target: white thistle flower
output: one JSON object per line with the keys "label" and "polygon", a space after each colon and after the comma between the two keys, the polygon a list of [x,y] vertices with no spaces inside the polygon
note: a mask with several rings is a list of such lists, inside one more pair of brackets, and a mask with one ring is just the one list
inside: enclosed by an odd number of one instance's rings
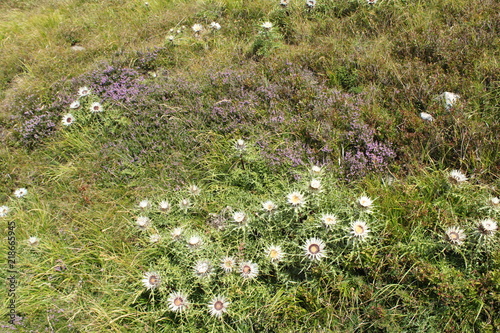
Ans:
{"label": "white thistle flower", "polygon": [[434,117],[430,114],[425,112],[421,112],[420,115],[420,116],[423,120],[431,122],[434,121]]}
{"label": "white thistle flower", "polygon": [[161,281],[161,279],[158,273],[154,272],[148,272],[144,274],[142,281],[146,289],[151,290],[155,289],[160,285]]}
{"label": "white thistle flower", "polygon": [[0,206],[0,217],[5,217],[9,213],[10,209],[8,206]]}
{"label": "white thistle flower", "polygon": [[464,232],[464,230],[457,227],[450,227],[445,231],[446,239],[453,245],[462,245],[465,239],[466,239],[466,235]]}
{"label": "white thistle flower", "polygon": [[18,197],[16,198],[21,198],[27,195],[28,194],[28,190],[25,188],[19,188],[14,191],[14,196]]}
{"label": "white thistle flower", "polygon": [[268,22],[265,22],[260,26],[266,30],[268,30],[272,29],[273,25],[271,22],[267,21]]}
{"label": "white thistle flower", "polygon": [[80,103],[79,100],[77,100],[73,101],[70,105],[69,108],[74,109],[76,109],[80,107]]}

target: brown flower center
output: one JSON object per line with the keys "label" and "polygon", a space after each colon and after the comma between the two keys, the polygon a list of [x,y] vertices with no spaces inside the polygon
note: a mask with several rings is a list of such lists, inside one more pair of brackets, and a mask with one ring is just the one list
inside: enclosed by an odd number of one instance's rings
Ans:
{"label": "brown flower center", "polygon": [[157,285],[159,283],[159,279],[158,277],[153,275],[154,276],[150,276],[149,281],[150,284],[153,285]]}
{"label": "brown flower center", "polygon": [[96,106],[93,107],[94,111],[99,111],[100,107],[96,105]]}
{"label": "brown flower center", "polygon": [[247,265],[245,265],[242,270],[244,272],[242,273],[249,274],[251,271],[251,267]]}
{"label": "brown flower center", "polygon": [[273,259],[278,257],[279,255],[278,251],[274,249],[272,249],[269,254],[270,257],[273,258]]}
{"label": "brown flower center", "polygon": [[223,309],[224,307],[224,305],[222,301],[218,301],[216,302],[215,302],[213,306],[215,310],[219,311]]}
{"label": "brown flower center", "polygon": [[320,248],[319,245],[315,244],[311,244],[308,249],[311,254],[316,254],[320,252]]}
{"label": "brown flower center", "polygon": [[363,226],[359,225],[356,225],[354,228],[355,233],[359,235],[364,233],[364,231],[365,231]]}
{"label": "brown flower center", "polygon": [[450,232],[449,234],[449,238],[452,240],[458,240],[459,238],[459,234],[456,232]]}
{"label": "brown flower center", "polygon": [[178,297],[174,299],[173,303],[175,306],[179,306],[183,305],[184,302],[182,297]]}
{"label": "brown flower center", "polygon": [[69,123],[73,122],[72,121],[72,118],[70,117],[69,117],[65,120]]}

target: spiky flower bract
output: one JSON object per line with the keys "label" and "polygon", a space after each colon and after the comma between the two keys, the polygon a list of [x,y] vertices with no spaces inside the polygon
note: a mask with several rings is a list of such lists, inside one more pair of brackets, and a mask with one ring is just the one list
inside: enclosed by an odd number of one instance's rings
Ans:
{"label": "spiky flower bract", "polygon": [[169,309],[174,312],[182,312],[186,310],[189,306],[190,304],[186,294],[185,294],[181,292],[172,292],[168,297],[167,301]]}
{"label": "spiky flower bract", "polygon": [[159,207],[160,211],[165,213],[169,211],[170,211],[171,207],[170,203],[169,202],[164,200],[159,203]]}
{"label": "spiky flower bract", "polygon": [[242,277],[247,279],[251,279],[256,278],[259,272],[258,266],[256,263],[248,262],[242,262],[240,265],[240,272]]}
{"label": "spiky flower bract", "polygon": [[315,238],[311,238],[307,240],[303,246],[303,251],[304,249],[305,254],[310,260],[314,261],[318,261],[322,259],[324,257],[326,257],[325,248],[325,244],[321,239]]}
{"label": "spiky flower bract", "polygon": [[160,275],[158,273],[154,272],[146,272],[143,277],[142,282],[146,288],[146,289],[151,290],[155,289],[160,285],[161,281]]}
{"label": "spiky flower bract", "polygon": [[350,227],[350,232],[355,239],[364,240],[368,237],[368,233],[371,231],[368,227],[366,223],[367,222],[357,220],[352,223]]}
{"label": "spiky flower bract", "polygon": [[461,229],[458,227],[449,227],[445,232],[445,237],[447,241],[453,245],[462,245],[465,239],[466,239],[466,235],[463,229]]}
{"label": "spiky flower bract", "polygon": [[210,315],[214,316],[215,317],[222,317],[223,313],[227,313],[227,309],[230,304],[230,302],[226,300],[226,298],[219,295],[215,297],[211,299],[211,300],[208,304],[208,308]]}

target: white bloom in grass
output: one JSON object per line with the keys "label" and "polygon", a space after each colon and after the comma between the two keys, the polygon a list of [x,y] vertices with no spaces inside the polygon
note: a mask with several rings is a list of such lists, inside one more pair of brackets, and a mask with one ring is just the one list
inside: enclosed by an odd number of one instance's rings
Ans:
{"label": "white bloom in grass", "polygon": [[63,115],[62,119],[61,120],[62,125],[67,126],[68,126],[74,123],[75,119],[73,115],[70,113]]}
{"label": "white bloom in grass", "polygon": [[194,266],[194,270],[195,276],[202,278],[210,276],[212,272],[212,268],[211,263],[207,260],[198,260]]}
{"label": "white bloom in grass", "polygon": [[285,7],[289,4],[289,0],[280,0],[280,5],[284,7]]}
{"label": "white bloom in grass", "polygon": [[499,208],[500,206],[500,198],[496,197],[493,197],[489,199],[489,204],[494,208]]}
{"label": "white bloom in grass", "polygon": [[81,97],[83,97],[89,95],[91,93],[89,88],[86,86],[82,87],[80,87],[78,91],[78,95]]}
{"label": "white bloom in grass", "polygon": [[74,109],[76,109],[80,107],[80,103],[79,100],[75,100],[77,101],[73,101],[70,105],[69,108]]}
{"label": "white bloom in grass", "polygon": [[328,228],[333,226],[337,224],[338,220],[336,216],[333,214],[323,214],[320,219],[324,226],[325,226]]}
{"label": "white bloom in grass", "polygon": [[228,256],[226,257],[224,257],[221,261],[220,267],[227,273],[229,273],[233,271],[236,265],[236,261],[235,261],[234,257]]}
{"label": "white bloom in grass", "polygon": [[367,3],[371,5],[375,4],[377,1],[378,0],[367,0]]}
{"label": "white bloom in grass", "polygon": [[320,166],[314,165],[311,168],[311,172],[312,174],[317,176],[321,175],[323,170],[322,169]]}
{"label": "white bloom in grass", "polygon": [[21,198],[27,195],[28,194],[28,190],[25,188],[19,188],[14,191],[14,196],[18,197],[16,198]]}
{"label": "white bloom in grass", "polygon": [[309,189],[314,192],[320,192],[321,190],[322,185],[320,180],[318,179],[312,179],[310,183],[309,184]]}
{"label": "white bloom in grass", "polygon": [[171,206],[169,202],[167,201],[161,201],[159,204],[159,208],[161,212],[168,212],[171,208]]}
{"label": "white bloom in grass", "polygon": [[252,279],[258,276],[259,272],[258,266],[256,263],[248,262],[242,262],[240,265],[240,272],[242,277],[246,279]]}
{"label": "white bloom in grass", "polygon": [[171,235],[174,240],[178,240],[182,236],[184,229],[180,227],[179,227],[172,229]]}
{"label": "white bloom in grass", "polygon": [[102,105],[98,102],[93,102],[95,103],[92,103],[90,107],[90,111],[93,113],[98,113],[103,111],[103,109]]}
{"label": "white bloom in grass", "polygon": [[351,232],[352,236],[361,240],[365,240],[366,237],[368,237],[368,233],[371,231],[368,227],[366,223],[367,222],[357,220],[352,223],[350,229],[351,229],[350,234]]}
{"label": "white bloom in grass", "polygon": [[173,42],[175,38],[175,36],[173,35],[168,35],[167,38],[168,41]]}
{"label": "white bloom in grass", "polygon": [[285,254],[280,246],[272,245],[265,250],[266,256],[273,262],[281,261],[284,258]]}
{"label": "white bloom in grass", "polygon": [[446,108],[446,109],[450,109],[457,101],[460,97],[460,95],[450,92],[444,92],[441,96]]}
{"label": "white bloom in grass", "polygon": [[230,302],[226,300],[226,298],[221,296],[217,296],[213,298],[212,298],[208,305],[209,314],[215,317],[222,317],[223,313],[227,313],[227,309],[230,304]]}
{"label": "white bloom in grass", "polygon": [[306,0],[306,6],[310,8],[314,8],[316,5],[316,0]]}
{"label": "white bloom in grass", "polygon": [[142,216],[138,216],[136,222],[137,226],[142,230],[146,230],[151,224],[151,219],[150,221],[149,217]]}
{"label": "white bloom in grass", "polygon": [[199,187],[195,185],[191,185],[188,190],[191,195],[196,196],[200,194],[201,193],[201,189]]}
{"label": "white bloom in grass", "polygon": [[158,234],[152,234],[149,239],[150,243],[157,243],[161,240],[161,236]]}
{"label": "white bloom in grass", "polygon": [[372,206],[373,202],[369,197],[365,196],[362,196],[358,199],[358,203],[362,208],[366,209],[370,209]]}
{"label": "white bloom in grass", "polygon": [[210,28],[214,30],[219,30],[221,29],[221,25],[220,24],[215,22],[211,22],[210,24]]}
{"label": "white bloom in grass", "polygon": [[189,199],[185,198],[187,199],[182,199],[179,203],[179,208],[184,211],[187,212],[188,209],[192,207],[192,205]]}
{"label": "white bloom in grass", "polygon": [[203,244],[203,240],[201,237],[194,235],[195,236],[191,236],[187,241],[189,247],[191,248],[195,248],[200,246]]}
{"label": "white bloom in grass", "polygon": [[420,115],[421,118],[426,121],[430,121],[430,122],[434,121],[434,117],[430,114],[425,112],[421,112]]}
{"label": "white bloom in grass", "polygon": [[263,28],[267,30],[268,30],[272,29],[273,25],[271,22],[267,21],[268,22],[264,22],[261,26]]}
{"label": "white bloom in grass", "polygon": [[289,204],[296,208],[299,208],[305,205],[306,201],[306,200],[303,194],[297,191],[295,191],[287,195],[287,200]]}
{"label": "white bloom in grass", "polygon": [[139,202],[139,208],[144,209],[146,209],[150,207],[151,205],[149,200],[143,200]]}
{"label": "white bloom in grass", "polygon": [[268,213],[272,213],[273,212],[277,209],[277,205],[273,202],[271,201],[267,201],[263,203],[262,204],[263,210]]}
{"label": "white bloom in grass", "polygon": [[240,225],[244,225],[247,221],[247,215],[243,212],[234,212],[233,215],[233,219],[236,223]]}
{"label": "white bloom in grass", "polygon": [[8,206],[0,206],[0,217],[5,217],[9,213],[10,209]]}
{"label": "white bloom in grass", "polygon": [[454,184],[459,184],[464,182],[468,180],[468,179],[465,174],[458,170],[452,170],[449,174],[448,178],[450,182],[451,182]]}
{"label": "white bloom in grass", "polygon": [[35,236],[30,236],[32,237],[29,237],[27,241],[30,246],[34,247],[39,245],[40,240],[39,238]]}
{"label": "white bloom in grass", "polygon": [[493,219],[489,218],[480,221],[477,228],[481,236],[489,237],[495,234],[495,233],[498,229],[498,227],[497,223]]}
{"label": "white bloom in grass", "polygon": [[169,295],[167,300],[169,309],[174,312],[182,312],[188,308],[190,304],[187,297],[184,293],[178,292],[174,292]]}
{"label": "white bloom in grass", "polygon": [[306,241],[306,242],[303,247],[304,252],[305,250],[305,255],[311,260],[320,260],[324,257],[326,257],[326,254],[324,249],[325,247],[325,243],[321,240],[317,238],[311,238]]}
{"label": "white bloom in grass", "polygon": [[148,290],[152,290],[156,288],[160,285],[161,281],[161,279],[158,273],[154,272],[148,272],[144,274],[142,281],[144,285]]}
{"label": "white bloom in grass", "polygon": [[465,235],[464,230],[457,227],[450,227],[445,231],[446,239],[449,242],[453,245],[461,245],[465,239],[466,237],[466,233]]}
{"label": "white bloom in grass", "polygon": [[240,152],[244,152],[246,149],[247,148],[246,143],[243,139],[239,139],[235,141],[234,147],[235,149]]}
{"label": "white bloom in grass", "polygon": [[202,31],[203,30],[203,26],[200,24],[195,24],[192,26],[192,30],[196,33],[198,33]]}

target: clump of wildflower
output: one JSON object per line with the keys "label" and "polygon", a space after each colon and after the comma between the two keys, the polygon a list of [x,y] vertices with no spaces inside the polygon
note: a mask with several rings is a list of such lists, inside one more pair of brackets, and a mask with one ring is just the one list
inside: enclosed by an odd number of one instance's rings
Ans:
{"label": "clump of wildflower", "polygon": [[86,86],[82,87],[80,87],[78,91],[78,95],[81,97],[83,97],[89,95],[91,93],[90,89]]}
{"label": "clump of wildflower", "polygon": [[212,267],[210,261],[206,260],[198,260],[195,265],[193,269],[194,270],[195,276],[202,278],[208,277],[211,275],[212,271]]}
{"label": "clump of wildflower", "polygon": [[183,293],[179,292],[174,292],[169,295],[167,300],[169,309],[174,312],[182,312],[188,308],[190,304],[187,297],[188,296]]}
{"label": "clump of wildflower", "polygon": [[453,245],[462,245],[466,237],[464,230],[457,227],[449,227],[445,232],[445,236],[447,241]]}
{"label": "clump of wildflower", "polygon": [[8,206],[0,206],[0,217],[5,217],[9,213],[10,209]]}
{"label": "clump of wildflower", "polygon": [[309,238],[305,243],[303,247],[305,254],[309,259],[313,261],[317,260],[318,261],[322,259],[324,257],[326,257],[325,248],[325,244],[321,239],[315,238]]}
{"label": "clump of wildflower", "polygon": [[168,212],[171,208],[171,206],[169,202],[167,201],[162,201],[159,203],[159,207],[160,211],[165,213]]}
{"label": "clump of wildflower", "polygon": [[280,261],[284,258],[285,254],[280,246],[272,245],[265,250],[266,255],[272,262],[276,262]]}
{"label": "clump of wildflower", "polygon": [[233,271],[236,265],[236,261],[235,261],[234,257],[228,256],[226,257],[224,257],[221,261],[220,267],[227,273],[229,273]]}
{"label": "clump of wildflower", "polygon": [[364,240],[368,237],[368,233],[371,231],[368,227],[365,221],[353,221],[350,228],[351,230],[350,232],[355,239]]}
{"label": "clump of wildflower", "polygon": [[154,272],[146,272],[143,277],[142,282],[146,288],[146,289],[150,290],[154,290],[155,289],[160,285],[161,281],[160,275],[158,273]]}
{"label": "clump of wildflower", "polygon": [[75,119],[73,115],[70,113],[63,115],[61,122],[63,126],[68,126],[74,123]]}
{"label": "clump of wildflower", "polygon": [[481,220],[478,225],[477,228],[479,234],[485,237],[490,237],[494,235],[498,229],[498,227],[497,222],[490,218],[486,218],[488,219]]}
{"label": "clump of wildflower", "polygon": [[258,276],[259,271],[258,266],[256,263],[248,262],[242,262],[240,266],[240,274],[243,278],[248,279],[252,279]]}
{"label": "clump of wildflower", "polygon": [[211,22],[210,24],[210,28],[214,30],[219,30],[221,29],[221,25],[220,24],[215,22]]}
{"label": "clump of wildflower", "polygon": [[151,221],[149,218],[149,217],[144,216],[141,216],[137,217],[136,223],[140,230],[145,230],[151,225]]}
{"label": "clump of wildflower", "polygon": [[190,194],[194,196],[198,196],[201,192],[201,190],[198,186],[194,185],[191,185],[188,190]]}
{"label": "clump of wildflower", "polygon": [[70,105],[69,108],[74,109],[76,109],[80,107],[80,103],[79,100],[77,100],[73,101]]}
{"label": "clump of wildflower", "polygon": [[213,298],[212,298],[210,302],[208,304],[208,308],[210,315],[221,318],[224,313],[227,313],[227,309],[230,304],[230,302],[226,300],[226,298],[221,296],[217,296]]}
{"label": "clump of wildflower", "polygon": [[328,228],[332,227],[337,224],[338,220],[336,216],[333,214],[323,214],[320,219],[324,226]]}
{"label": "clump of wildflower", "polygon": [[35,236],[30,236],[32,237],[29,237],[27,241],[30,246],[35,247],[39,245],[40,240],[39,238]]}
{"label": "clump of wildflower", "polygon": [[305,205],[306,201],[305,197],[301,192],[295,191],[287,195],[287,201],[292,207],[296,208],[300,208]]}
{"label": "clump of wildflower", "polygon": [[458,170],[452,170],[449,174],[448,178],[451,183],[456,184],[460,184],[468,180],[468,179],[465,174]]}
{"label": "clump of wildflower", "polygon": [[93,113],[96,113],[103,112],[103,108],[101,104],[102,103],[97,102],[93,102],[90,107],[90,111]]}
{"label": "clump of wildflower", "polygon": [[25,188],[19,188],[14,191],[14,196],[18,198],[21,198],[27,195],[28,194],[28,190]]}

